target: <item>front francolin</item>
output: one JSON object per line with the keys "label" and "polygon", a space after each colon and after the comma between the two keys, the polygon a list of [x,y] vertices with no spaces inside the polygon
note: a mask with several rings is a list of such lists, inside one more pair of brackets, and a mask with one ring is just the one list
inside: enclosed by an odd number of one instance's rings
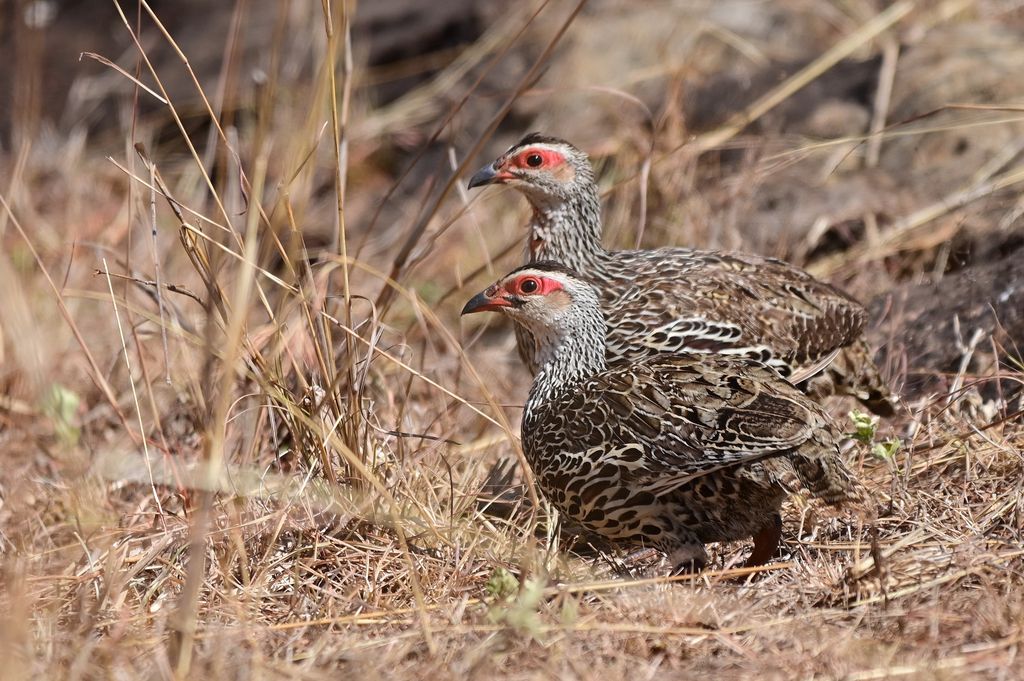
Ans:
{"label": "front francolin", "polygon": [[521,425],[523,449],[541,490],[563,515],[586,530],[623,547],[654,547],[664,552],[677,570],[701,569],[707,559],[704,543],[755,538],[755,547],[748,564],[762,564],[774,554],[781,534],[780,506],[788,493],[802,487],[830,505],[862,499],[861,488],[841,458],[837,444],[840,434],[819,406],[765,365],[745,358],[703,353],[660,354],[608,364],[605,348],[606,331],[598,291],[580,275],[553,262],[537,262],[515,270],[467,302],[463,314],[497,309],[529,331],[535,343],[533,359],[537,368]]}

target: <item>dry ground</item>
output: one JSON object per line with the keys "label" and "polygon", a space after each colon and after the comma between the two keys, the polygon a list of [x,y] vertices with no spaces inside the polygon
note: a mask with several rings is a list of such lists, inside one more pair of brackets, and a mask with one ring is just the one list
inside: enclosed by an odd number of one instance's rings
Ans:
{"label": "dry ground", "polygon": [[[955,327],[957,300],[934,300],[950,309],[952,366],[926,365],[903,349],[899,318],[875,325],[895,386],[905,388],[905,413],[851,442],[847,454],[878,503],[875,531],[795,498],[786,510],[784,555],[755,575],[739,569],[747,546],[716,546],[711,567],[699,577],[669,580],[662,565],[622,566],[621,556],[576,556],[528,518],[508,523],[477,510],[477,495],[493,462],[517,456],[516,423],[528,383],[504,326],[457,319],[462,302],[517,259],[526,211],[510,192],[464,193],[465,177],[530,126],[564,134],[594,152],[607,193],[608,243],[680,243],[750,249],[791,258],[869,300],[898,286],[925,285],[1002,257],[1021,242],[1020,204],[1024,20],[1013,2],[855,3],[802,2],[635,5],[596,0],[574,16],[575,3],[525,3],[513,11],[482,1],[475,35],[454,47],[379,67],[368,45],[391,25],[375,16],[396,3],[359,4],[378,23],[348,25],[338,6],[329,32],[319,6],[244,4],[163,33],[145,7],[126,9],[119,46],[104,54],[124,71],[84,64],[63,119],[45,117],[46,61],[61,45],[22,28],[15,92],[0,169],[0,448],[0,551],[3,557],[0,632],[3,678],[428,678],[834,678],[1024,678],[1024,437],[1021,357],[1011,332]],[[993,307],[1021,295],[1011,280],[992,294]],[[829,406],[852,431],[849,403]]]}

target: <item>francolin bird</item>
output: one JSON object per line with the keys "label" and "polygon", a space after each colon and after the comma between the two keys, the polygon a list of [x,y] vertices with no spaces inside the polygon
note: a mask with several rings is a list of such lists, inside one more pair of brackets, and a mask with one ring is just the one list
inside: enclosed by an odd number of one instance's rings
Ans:
{"label": "francolin bird", "polygon": [[704,543],[755,538],[748,566],[764,563],[775,553],[781,533],[780,507],[788,492],[802,487],[829,504],[861,500],[861,488],[841,458],[837,444],[840,434],[819,406],[765,365],[745,358],[705,353],[654,354],[609,364],[605,348],[606,329],[598,290],[580,275],[555,262],[536,262],[517,269],[468,301],[462,314],[498,310],[528,330],[534,342],[532,358],[537,369],[522,420],[522,446],[541,490],[560,512],[589,531],[623,547],[653,547],[665,552],[677,571],[700,569],[707,561]]}
{"label": "francolin bird", "polygon": [[[765,363],[795,384],[812,376],[802,387],[817,398],[834,393],[853,395],[874,412],[886,416],[895,413],[890,393],[879,373],[863,334],[866,321],[865,308],[843,292],[780,260],[753,255],[679,248],[609,251],[601,247],[602,225],[598,187],[587,155],[564,140],[533,133],[470,178],[469,187],[504,183],[523,193],[533,208],[526,262],[553,260],[571,268],[596,287],[608,329],[606,348],[609,359],[633,360],[659,352],[692,352],[743,356]],[[516,333],[520,354],[533,373],[540,368],[535,340],[517,323]]]}

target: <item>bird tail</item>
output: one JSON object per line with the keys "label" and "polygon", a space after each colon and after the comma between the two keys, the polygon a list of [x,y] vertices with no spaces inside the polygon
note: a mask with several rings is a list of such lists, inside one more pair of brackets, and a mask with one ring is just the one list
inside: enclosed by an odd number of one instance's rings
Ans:
{"label": "bird tail", "polygon": [[802,487],[806,488],[812,496],[834,506],[849,504],[863,504],[867,499],[866,490],[835,452],[834,455],[809,457],[799,455],[791,460]]}
{"label": "bird tail", "polygon": [[790,460],[800,486],[808,490],[812,497],[820,499],[828,505],[836,506],[850,504],[864,507],[869,498],[867,491],[846,464],[839,451],[838,442],[841,437],[834,426],[826,426],[796,450]]}
{"label": "bird tail", "polygon": [[832,376],[837,392],[850,395],[857,399],[873,413],[883,417],[893,417],[897,412],[897,406],[889,387],[874,361],[873,354],[865,340],[863,338],[844,349],[827,370]]}

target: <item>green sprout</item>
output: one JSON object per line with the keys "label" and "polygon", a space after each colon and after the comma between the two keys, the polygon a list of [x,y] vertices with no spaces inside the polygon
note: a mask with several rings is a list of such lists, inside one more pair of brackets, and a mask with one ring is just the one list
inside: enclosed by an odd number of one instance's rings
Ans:
{"label": "green sprout", "polygon": [[878,417],[865,413],[855,409],[849,413],[849,417],[853,423],[854,427],[854,431],[848,435],[853,438],[862,443],[869,444],[873,442],[877,429]]}
{"label": "green sprout", "polygon": [[499,601],[503,601],[511,599],[519,590],[519,582],[516,577],[503,567],[497,567],[492,573],[485,586],[486,593],[492,600]]}
{"label": "green sprout", "polygon": [[80,404],[80,397],[69,389],[59,384],[53,384],[42,400],[42,410],[49,418],[59,439],[67,445],[74,446],[78,441],[80,434],[80,429],[77,424],[77,414]]}
{"label": "green sprout", "polygon": [[901,439],[893,437],[885,441],[876,443],[872,447],[871,454],[880,459],[891,459],[902,446]]}

